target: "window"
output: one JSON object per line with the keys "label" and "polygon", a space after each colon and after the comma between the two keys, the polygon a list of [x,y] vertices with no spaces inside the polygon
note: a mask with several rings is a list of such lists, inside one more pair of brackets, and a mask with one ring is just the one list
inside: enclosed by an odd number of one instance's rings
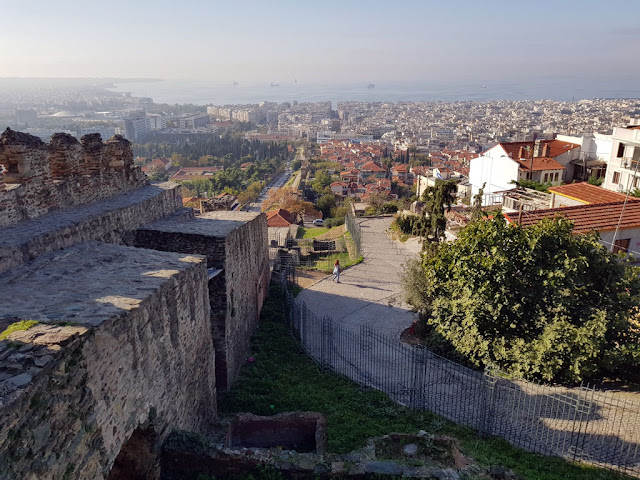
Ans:
{"label": "window", "polygon": [[559,178],[559,172],[556,172],[554,178],[554,182],[557,182]]}
{"label": "window", "polygon": [[623,143],[619,143],[616,157],[618,158],[622,158],[624,156],[625,146]]}
{"label": "window", "polygon": [[618,184],[620,180],[620,172],[617,172],[617,171],[613,173],[612,182],[614,184]]}
{"label": "window", "polygon": [[637,188],[639,184],[639,180],[640,180],[637,176],[634,176],[633,180],[632,185],[633,188]]}
{"label": "window", "polygon": [[544,177],[543,183],[547,183],[548,181],[549,174],[547,172],[546,174],[545,172]]}
{"label": "window", "polygon": [[614,246],[612,251],[614,254],[617,253],[627,253],[629,248],[630,240],[629,238],[625,239],[619,239],[614,242]]}

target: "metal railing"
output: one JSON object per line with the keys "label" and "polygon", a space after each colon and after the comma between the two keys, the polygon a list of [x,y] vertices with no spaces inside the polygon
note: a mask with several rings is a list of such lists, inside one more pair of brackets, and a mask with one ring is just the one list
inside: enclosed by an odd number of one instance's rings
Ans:
{"label": "metal railing", "polygon": [[284,269],[282,276],[286,321],[307,353],[319,364],[362,385],[383,391],[393,400],[412,409],[425,409],[478,430],[480,434],[501,436],[512,444],[529,451],[612,469],[640,477],[640,405],[627,394],[611,391],[601,391],[587,385],[576,388],[546,385],[510,378],[497,369],[489,368],[483,372],[476,371],[440,356],[423,347],[409,345],[380,333],[366,325],[351,327],[326,316],[320,316],[309,310],[304,302],[294,297],[287,286],[295,280],[295,269]]}

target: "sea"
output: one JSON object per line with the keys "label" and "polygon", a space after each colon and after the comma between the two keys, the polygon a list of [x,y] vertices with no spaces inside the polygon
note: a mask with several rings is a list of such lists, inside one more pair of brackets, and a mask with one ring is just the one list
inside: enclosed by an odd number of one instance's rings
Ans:
{"label": "sea", "polygon": [[151,97],[155,103],[208,105],[243,104],[256,104],[262,102],[310,102],[331,101],[335,107],[338,102],[346,101],[369,102],[476,101],[507,100],[542,100],[573,101],[596,98],[640,98],[640,84],[632,83],[627,84],[611,82],[587,82],[568,78],[545,81],[515,82],[416,82],[350,83],[338,84],[306,83],[298,81],[271,83],[226,82],[197,80],[156,80],[114,83],[113,92],[128,92],[137,97]]}

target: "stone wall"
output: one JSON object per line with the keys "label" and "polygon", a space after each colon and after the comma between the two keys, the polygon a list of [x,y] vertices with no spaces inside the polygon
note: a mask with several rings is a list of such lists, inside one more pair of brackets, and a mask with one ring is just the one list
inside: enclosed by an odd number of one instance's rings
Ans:
{"label": "stone wall", "polygon": [[[75,207],[62,210],[0,230],[0,273],[46,253],[88,240],[97,240],[120,244],[124,237],[141,225],[161,218],[182,209],[181,188],[178,184],[167,182],[161,184],[149,185],[116,197],[103,200],[86,207]],[[180,210],[180,214],[187,217],[193,216],[190,210]]]}
{"label": "stone wall", "polygon": [[143,431],[156,450],[173,427],[207,433],[216,415],[214,361],[207,296],[207,271],[203,258],[92,242],[40,258],[0,276],[0,323],[3,329],[11,322],[21,319],[32,319],[41,322],[28,330],[13,332],[0,346],[0,478],[44,480],[53,479],[106,479],[123,445]]}
{"label": "stone wall", "polygon": [[250,339],[259,319],[259,313],[268,288],[270,276],[268,253],[266,217],[262,214],[242,212],[221,212],[206,213],[190,221],[177,218],[170,218],[146,225],[137,231],[132,244],[138,247],[205,255],[210,269],[209,291],[213,338],[216,351],[216,381],[218,388],[226,388],[236,376],[245,358],[249,355]]}
{"label": "stone wall", "polygon": [[[262,214],[229,234],[226,239],[224,272],[226,281],[227,312],[225,330],[225,343],[229,382],[233,381],[237,376],[245,358],[250,354],[251,336],[257,326],[261,309],[268,290],[270,275],[266,216]],[[202,217],[221,220],[232,217],[232,212],[210,212]]]}
{"label": "stone wall", "polygon": [[0,228],[44,215],[49,212],[67,207],[86,204],[133,190],[148,183],[140,169],[134,166],[132,149],[129,141],[117,135],[103,143],[99,134],[84,135],[80,142],[73,136],[62,133],[54,134],[49,144],[45,144],[37,137],[7,129],[0,137]]}

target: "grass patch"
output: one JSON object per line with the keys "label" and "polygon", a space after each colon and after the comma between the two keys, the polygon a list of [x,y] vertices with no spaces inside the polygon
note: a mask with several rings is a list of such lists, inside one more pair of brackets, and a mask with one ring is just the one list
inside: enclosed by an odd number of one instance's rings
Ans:
{"label": "grass patch", "polygon": [[314,266],[315,270],[318,270],[328,274],[332,273],[336,259],[340,261],[341,270],[359,263],[363,261],[363,256],[353,259],[351,257],[346,251],[342,253],[329,255],[325,258],[316,261]]}
{"label": "grass patch", "polygon": [[279,287],[272,287],[261,313],[261,323],[253,338],[253,354],[256,363],[245,365],[231,392],[221,394],[219,400],[220,415],[230,415],[237,412],[249,412],[260,415],[269,415],[290,411],[316,411],[326,415],[328,431],[328,451],[336,453],[345,453],[363,447],[367,438],[380,436],[393,432],[414,434],[421,429],[434,434],[449,435],[459,439],[463,451],[483,466],[500,465],[509,468],[528,479],[539,480],[611,480],[632,478],[605,470],[571,464],[560,459],[529,453],[514,447],[504,440],[497,438],[482,439],[472,430],[425,411],[413,412],[398,405],[381,392],[369,390],[330,372],[324,371],[307,356],[282,322],[283,308]]}
{"label": "grass patch", "polygon": [[314,238],[325,233],[331,229],[328,227],[313,227],[307,228],[303,227],[299,227],[295,238],[299,238],[309,239]]}
{"label": "grass patch", "polygon": [[16,331],[27,330],[38,324],[38,322],[33,320],[21,320],[10,325],[2,332],[0,334],[0,340],[6,340],[10,334]]}

